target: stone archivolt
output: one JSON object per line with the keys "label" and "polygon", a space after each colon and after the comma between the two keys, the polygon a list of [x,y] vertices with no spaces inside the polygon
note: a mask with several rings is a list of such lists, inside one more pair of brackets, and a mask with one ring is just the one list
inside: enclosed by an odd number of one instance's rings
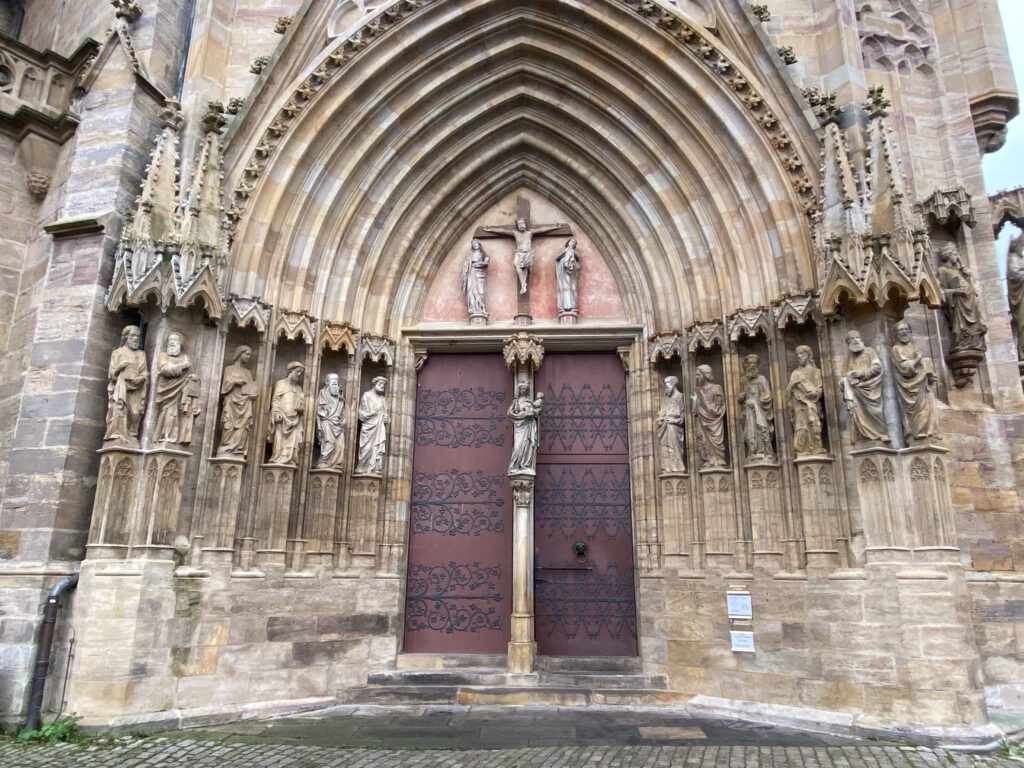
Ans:
{"label": "stone archivolt", "polygon": [[[802,219],[803,199],[790,179],[813,175],[806,164],[792,158],[815,153],[812,126],[777,118],[792,95],[765,91],[745,66],[724,61],[720,41],[688,22],[650,17],[611,2],[571,11],[606,31],[584,37],[540,11],[518,10],[496,22],[487,3],[429,3],[415,10],[417,22],[412,34],[431,41],[420,50],[405,41],[399,52],[386,34],[339,38],[286,87],[262,86],[229,135],[228,176],[235,185],[237,225],[232,291],[251,294],[256,276],[280,271],[286,253],[297,247],[295,285],[307,285],[298,301],[315,314],[361,316],[386,332],[417,321],[420,296],[398,287],[397,276],[433,272],[431,253],[450,251],[461,229],[497,198],[519,187],[535,188],[541,178],[575,221],[597,241],[628,244],[613,268],[632,315],[656,312],[658,326],[679,327],[699,316],[716,316],[725,307],[763,304],[787,290],[797,293],[812,287],[811,248]],[[360,59],[360,71],[388,73],[377,85],[401,123],[384,122],[384,133],[360,128],[376,120],[377,101],[362,103],[359,92],[337,87],[346,60],[333,70],[330,57],[347,51]],[[624,103],[608,110],[594,100],[594,89],[620,89],[641,72],[652,88],[651,116],[633,127],[621,118],[631,110]],[[752,221],[758,217],[753,200],[780,213],[778,246],[758,237],[748,248],[736,249],[725,209],[737,209]],[[742,174],[734,174],[715,195],[703,188],[726,149],[707,146],[732,132],[729,146],[745,148],[739,164],[758,169],[759,185],[740,192]],[[405,161],[410,172],[376,179],[385,198],[370,201],[350,171],[357,157],[368,167],[384,161],[383,150]],[[618,192],[633,184],[655,203],[643,208],[650,227],[664,233],[648,244],[656,250],[650,259],[639,255],[640,227],[619,212],[633,204]],[[463,57],[475,42],[494,38],[496,27],[512,32],[497,54],[502,64],[481,80],[474,62]],[[698,125],[670,89],[677,86],[713,99],[701,116],[719,129]],[[628,34],[648,36],[671,64],[622,55]],[[409,99],[404,75],[420,66],[439,68],[446,76]],[[551,66],[517,79],[518,99],[500,95],[518,68],[537,55],[550,58]],[[672,220],[677,210],[706,223],[701,238],[687,243]],[[281,159],[280,142],[308,147],[309,156],[324,158],[305,168]],[[624,61],[608,71],[588,74],[582,63],[611,55]],[[753,263],[780,247],[779,274],[762,274]],[[574,157],[607,170],[605,178],[580,179]],[[312,93],[303,110],[281,113],[305,83]],[[297,220],[306,220],[314,240],[301,247],[292,238]],[[362,267],[356,274],[334,265],[358,250]],[[367,217],[379,217],[373,241],[362,245]],[[336,114],[336,132],[316,131],[316,124]],[[651,284],[673,286],[683,297],[675,302]],[[340,146],[335,139],[343,133],[361,137],[356,145]],[[284,174],[270,187],[261,182],[272,168]],[[267,249],[259,243],[279,227],[282,235]],[[714,55],[698,49],[698,39],[716,47]],[[743,283],[724,279],[728,273],[750,275]],[[536,37],[515,36],[520,29],[534,29]],[[457,33],[458,46],[439,42]],[[289,34],[305,35],[301,21]],[[280,286],[264,293],[271,302]],[[427,111],[417,106],[440,100]],[[406,60],[414,49],[419,63]],[[546,126],[562,125],[554,135]],[[316,74],[326,64],[327,78]]]}

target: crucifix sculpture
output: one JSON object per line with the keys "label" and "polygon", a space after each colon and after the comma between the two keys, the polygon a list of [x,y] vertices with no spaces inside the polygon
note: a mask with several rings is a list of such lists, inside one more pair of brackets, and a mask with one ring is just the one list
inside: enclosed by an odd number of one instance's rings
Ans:
{"label": "crucifix sculpture", "polygon": [[516,244],[514,264],[519,281],[521,295],[526,294],[528,289],[528,278],[534,262],[533,236],[569,236],[573,233],[566,224],[560,223],[530,227],[529,223],[530,203],[525,198],[517,197],[516,204],[516,220],[513,227],[486,226],[478,228],[474,236],[477,239],[489,237],[512,237]]}

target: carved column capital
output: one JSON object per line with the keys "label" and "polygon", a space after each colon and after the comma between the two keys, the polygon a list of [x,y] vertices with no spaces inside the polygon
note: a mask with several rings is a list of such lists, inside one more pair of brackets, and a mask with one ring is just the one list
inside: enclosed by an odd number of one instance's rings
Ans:
{"label": "carved column capital", "polygon": [[503,353],[506,364],[509,369],[513,369],[516,365],[531,366],[535,370],[539,369],[544,355],[544,350],[541,340],[537,337],[525,331],[521,331],[515,335],[507,338],[503,346]]}

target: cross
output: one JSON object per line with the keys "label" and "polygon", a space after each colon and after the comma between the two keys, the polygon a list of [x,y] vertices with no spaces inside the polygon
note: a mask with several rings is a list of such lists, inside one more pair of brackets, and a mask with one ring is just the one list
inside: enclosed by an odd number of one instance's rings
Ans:
{"label": "cross", "polygon": [[516,243],[516,250],[514,264],[519,279],[520,295],[526,295],[528,288],[528,278],[534,262],[533,236],[571,236],[572,232],[568,225],[561,223],[529,227],[530,201],[522,197],[516,197],[516,221],[512,227],[485,226],[477,228],[473,238],[479,239],[495,237],[512,237]]}

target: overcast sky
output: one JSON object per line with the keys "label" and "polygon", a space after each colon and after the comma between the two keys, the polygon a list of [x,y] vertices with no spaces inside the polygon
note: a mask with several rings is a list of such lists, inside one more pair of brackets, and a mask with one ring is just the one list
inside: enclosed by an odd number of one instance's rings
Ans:
{"label": "overcast sky", "polygon": [[[989,193],[1024,185],[1024,117],[1019,116],[1009,123],[1008,137],[1005,145],[1000,151],[985,156],[983,163],[986,187]],[[999,0],[999,6],[1008,40],[1010,56],[1019,90],[1024,88],[1024,0]],[[1003,230],[999,246],[1001,262],[1005,260],[1012,228],[1008,227]]]}

